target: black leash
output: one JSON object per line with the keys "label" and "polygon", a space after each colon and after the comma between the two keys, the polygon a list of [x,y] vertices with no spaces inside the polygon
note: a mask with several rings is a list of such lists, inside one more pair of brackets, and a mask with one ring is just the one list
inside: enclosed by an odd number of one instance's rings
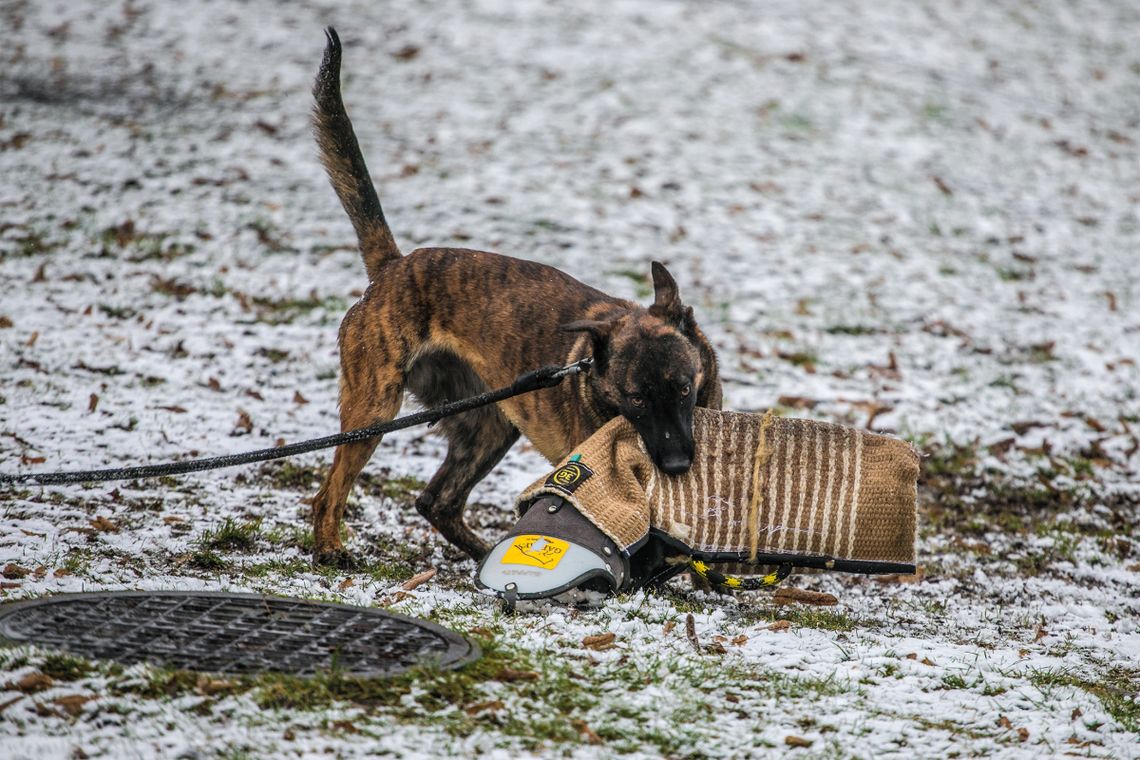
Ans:
{"label": "black leash", "polygon": [[229,467],[276,459],[372,438],[397,430],[428,423],[533,391],[556,386],[566,377],[588,370],[593,360],[588,357],[565,366],[548,366],[522,374],[509,386],[393,420],[338,434],[273,448],[217,457],[154,465],[100,470],[15,474],[0,474],[0,484],[23,484],[54,485],[157,477]]}

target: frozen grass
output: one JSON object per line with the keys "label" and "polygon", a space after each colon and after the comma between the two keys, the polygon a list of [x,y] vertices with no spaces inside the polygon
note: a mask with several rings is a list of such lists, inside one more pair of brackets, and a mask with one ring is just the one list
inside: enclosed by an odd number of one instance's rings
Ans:
{"label": "frozen grass", "polygon": [[[551,608],[507,618],[471,588],[472,565],[443,544],[409,505],[442,456],[441,444],[424,429],[388,436],[353,494],[346,537],[360,561],[352,570],[312,567],[306,505],[329,459],[322,454],[240,471],[93,487],[14,489],[0,494],[0,599],[110,588],[232,589],[381,605],[442,622],[479,640],[488,656],[462,673],[420,672],[387,684],[264,678],[230,681],[137,668],[119,669],[25,649],[0,652],[0,744],[6,757],[440,755],[694,757],[1135,756],[1140,749],[1140,489],[1140,266],[1140,59],[1133,44],[1140,14],[1132,3],[697,3],[636,0],[579,4],[447,0],[435,4],[10,2],[0,9],[0,459],[4,471],[109,466],[239,451],[336,431],[336,324],[365,284],[349,227],[316,161],[307,123],[310,84],[329,22],[345,39],[345,96],[400,245],[470,245],[554,264],[609,292],[645,300],[650,259],[667,261],[719,352],[730,409],[769,408],[898,433],[924,448],[920,583],[892,583],[835,575],[800,576],[793,582],[839,596],[837,608],[777,608],[763,596],[711,596],[678,582],[663,593],[616,598],[593,612]],[[488,538],[507,528],[512,497],[547,465],[524,443],[475,491],[470,519]],[[431,565],[440,575],[409,594],[397,585]],[[582,639],[612,631],[614,647],[595,652]],[[691,613],[698,646],[684,634]]]}

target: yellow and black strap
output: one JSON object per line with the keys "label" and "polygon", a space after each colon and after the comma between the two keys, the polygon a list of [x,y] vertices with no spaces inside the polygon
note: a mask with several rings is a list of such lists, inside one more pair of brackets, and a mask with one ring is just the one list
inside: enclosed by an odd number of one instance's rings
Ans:
{"label": "yellow and black strap", "polygon": [[792,567],[790,563],[783,563],[774,571],[764,576],[743,578],[735,576],[726,575],[713,569],[701,559],[691,558],[688,565],[691,570],[714,586],[733,590],[750,591],[773,587],[777,585],[791,574]]}

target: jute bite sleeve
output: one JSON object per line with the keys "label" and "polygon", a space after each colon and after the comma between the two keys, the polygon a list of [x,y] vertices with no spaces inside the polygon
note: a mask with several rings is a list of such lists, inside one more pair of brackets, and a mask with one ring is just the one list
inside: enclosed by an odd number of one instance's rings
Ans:
{"label": "jute bite sleeve", "polygon": [[700,555],[734,555],[755,560],[758,554],[789,554],[851,560],[913,564],[915,560],[916,496],[919,456],[912,446],[899,439],[823,422],[755,414],[696,409],[694,415],[695,456],[691,467],[684,475],[668,476],[655,467],[633,426],[621,416],[607,423],[552,472],[526,489],[517,501],[520,509],[547,492],[565,498],[626,552],[639,545],[653,529],[669,536]]}

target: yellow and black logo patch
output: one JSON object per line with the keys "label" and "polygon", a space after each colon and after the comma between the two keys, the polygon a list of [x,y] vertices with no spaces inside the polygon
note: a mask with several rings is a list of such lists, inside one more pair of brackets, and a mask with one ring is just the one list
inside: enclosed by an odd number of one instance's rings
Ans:
{"label": "yellow and black logo patch", "polygon": [[571,493],[586,480],[594,474],[592,470],[580,461],[572,461],[565,464],[553,472],[546,480],[546,485],[555,487],[567,493]]}

